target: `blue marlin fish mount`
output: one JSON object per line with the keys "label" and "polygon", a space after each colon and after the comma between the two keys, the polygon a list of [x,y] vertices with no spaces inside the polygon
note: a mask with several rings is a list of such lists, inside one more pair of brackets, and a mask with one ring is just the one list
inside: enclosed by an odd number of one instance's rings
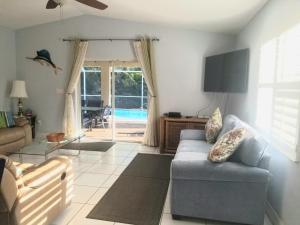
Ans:
{"label": "blue marlin fish mount", "polygon": [[62,68],[59,67],[54,64],[51,59],[49,51],[45,49],[43,49],[36,52],[37,54],[34,58],[28,57],[25,58],[32,60],[41,64],[42,65],[46,65],[52,67],[54,69],[54,73],[57,75],[59,71],[62,71]]}

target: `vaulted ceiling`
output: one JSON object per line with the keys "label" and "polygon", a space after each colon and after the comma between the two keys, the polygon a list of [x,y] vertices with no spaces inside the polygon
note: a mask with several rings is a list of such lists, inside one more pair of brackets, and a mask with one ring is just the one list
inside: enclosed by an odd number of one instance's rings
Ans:
{"label": "vaulted ceiling", "polygon": [[[73,0],[63,0],[63,18],[68,18],[83,15],[95,15],[104,17],[156,24],[175,26],[206,31],[229,33],[236,33],[245,26],[266,3],[269,0],[103,0],[101,1],[109,6],[106,10],[102,11],[91,8],[81,4]],[[59,8],[52,10],[45,10],[47,0],[0,0],[0,25],[14,29],[18,29],[59,20],[61,12]]]}

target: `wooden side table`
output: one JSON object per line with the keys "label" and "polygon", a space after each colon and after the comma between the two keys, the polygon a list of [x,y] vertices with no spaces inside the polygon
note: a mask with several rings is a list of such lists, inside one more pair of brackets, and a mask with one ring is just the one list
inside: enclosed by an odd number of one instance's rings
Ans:
{"label": "wooden side table", "polygon": [[27,121],[28,119],[30,126],[31,124],[32,132],[32,137],[34,140],[35,136],[35,131],[36,119],[36,115],[32,115],[30,116],[26,116]]}
{"label": "wooden side table", "polygon": [[175,154],[180,140],[180,136],[181,130],[188,129],[193,129],[204,130],[205,126],[205,125],[208,120],[207,118],[186,117],[176,118],[165,117],[161,117],[160,122],[160,152],[163,153],[168,153]]}

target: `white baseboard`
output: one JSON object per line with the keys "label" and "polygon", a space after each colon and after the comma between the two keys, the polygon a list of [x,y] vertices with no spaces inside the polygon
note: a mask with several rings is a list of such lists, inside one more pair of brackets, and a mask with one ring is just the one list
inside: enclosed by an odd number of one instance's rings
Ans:
{"label": "white baseboard", "polygon": [[267,202],[266,207],[266,213],[268,216],[272,225],[285,225],[285,224],[274,209],[269,202]]}

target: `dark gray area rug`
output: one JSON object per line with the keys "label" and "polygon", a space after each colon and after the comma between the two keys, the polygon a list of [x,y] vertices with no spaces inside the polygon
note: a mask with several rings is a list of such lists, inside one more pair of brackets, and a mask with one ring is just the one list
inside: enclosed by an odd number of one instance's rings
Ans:
{"label": "dark gray area rug", "polygon": [[83,151],[94,151],[105,152],[112,147],[115,143],[116,142],[83,142],[77,143],[79,142],[72,142],[74,143],[70,143],[62,147],[62,149],[63,149],[82,150]]}
{"label": "dark gray area rug", "polygon": [[170,167],[173,156],[148,154],[138,154],[104,196],[96,205],[86,218],[138,225],[159,225],[169,185],[170,171]]}

